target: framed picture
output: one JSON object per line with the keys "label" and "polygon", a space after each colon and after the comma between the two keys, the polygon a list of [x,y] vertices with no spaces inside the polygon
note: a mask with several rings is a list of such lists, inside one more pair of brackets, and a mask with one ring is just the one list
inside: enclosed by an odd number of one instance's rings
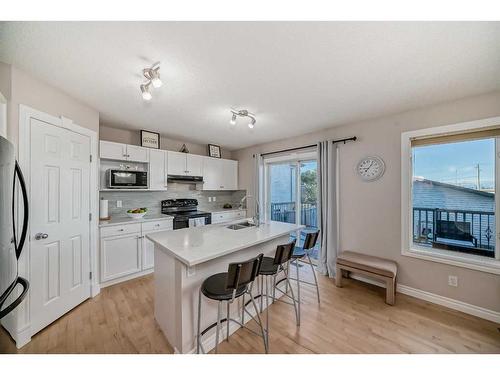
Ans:
{"label": "framed picture", "polygon": [[160,134],[158,133],[148,131],[144,130],[141,130],[141,146],[155,149],[159,149],[160,147]]}
{"label": "framed picture", "polygon": [[211,144],[208,144],[208,152],[210,157],[219,158],[221,158],[221,151],[220,146],[215,145]]}

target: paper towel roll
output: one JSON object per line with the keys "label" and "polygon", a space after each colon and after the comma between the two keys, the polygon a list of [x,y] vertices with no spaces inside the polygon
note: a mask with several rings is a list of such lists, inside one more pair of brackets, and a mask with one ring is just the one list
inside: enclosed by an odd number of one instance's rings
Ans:
{"label": "paper towel roll", "polygon": [[105,219],[109,217],[108,208],[108,200],[100,200],[99,211],[99,215],[100,219]]}

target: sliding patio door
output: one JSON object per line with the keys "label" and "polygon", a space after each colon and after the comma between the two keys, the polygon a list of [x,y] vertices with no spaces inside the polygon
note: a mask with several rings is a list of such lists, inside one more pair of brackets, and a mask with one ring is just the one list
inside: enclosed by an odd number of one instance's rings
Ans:
{"label": "sliding patio door", "polygon": [[[301,232],[301,237],[298,241],[298,245],[302,245],[306,231],[317,231],[317,196],[318,192],[317,177],[317,165],[316,152],[297,154],[275,158],[265,160],[266,189],[265,194],[266,219],[276,221],[306,225],[306,229]],[[312,258],[316,259],[318,255],[319,243],[312,254]],[[298,234],[292,234],[293,239]]]}

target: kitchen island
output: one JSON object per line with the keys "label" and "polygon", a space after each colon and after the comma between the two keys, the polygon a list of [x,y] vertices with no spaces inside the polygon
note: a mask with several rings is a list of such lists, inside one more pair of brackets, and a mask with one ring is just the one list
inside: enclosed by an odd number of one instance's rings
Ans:
{"label": "kitchen island", "polygon": [[[177,353],[190,353],[196,350],[196,327],[199,289],[204,279],[214,274],[227,271],[229,263],[247,260],[262,253],[267,256],[274,256],[277,245],[289,242],[289,234],[305,227],[300,225],[270,221],[271,222],[235,230],[230,228],[231,223],[153,233],[146,236],[155,244],[154,258],[155,288],[155,318],[170,344]],[[217,320],[217,302],[202,298],[202,329]],[[203,345],[207,351],[215,346],[215,329],[203,337]],[[239,303],[232,303],[231,314],[233,318],[240,317]],[[239,326],[235,324],[230,326],[230,333],[234,332]],[[224,332],[221,338],[226,336]]]}

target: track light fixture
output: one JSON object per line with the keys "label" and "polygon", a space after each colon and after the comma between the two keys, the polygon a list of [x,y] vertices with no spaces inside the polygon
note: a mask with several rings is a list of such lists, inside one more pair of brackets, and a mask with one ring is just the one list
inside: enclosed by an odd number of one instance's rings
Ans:
{"label": "track light fixture", "polygon": [[244,109],[243,110],[239,110],[231,109],[232,117],[230,121],[230,125],[235,125],[237,117],[247,117],[251,120],[248,124],[249,129],[253,129],[255,125],[256,121],[256,119],[255,115],[251,113]]}
{"label": "track light fixture", "polygon": [[141,90],[143,99],[147,101],[151,100],[152,96],[150,90],[150,86],[157,88],[161,87],[163,84],[160,78],[159,68],[160,70],[159,61],[152,66],[153,67],[143,69],[143,75],[147,81],[143,84],[140,85]]}

